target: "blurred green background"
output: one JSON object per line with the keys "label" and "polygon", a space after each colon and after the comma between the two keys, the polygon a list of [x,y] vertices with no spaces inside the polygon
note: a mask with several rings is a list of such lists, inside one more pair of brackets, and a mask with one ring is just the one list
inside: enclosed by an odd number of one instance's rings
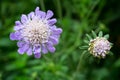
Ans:
{"label": "blurred green background", "polygon": [[[120,80],[120,26],[120,0],[0,0],[0,80]],[[54,12],[54,16],[58,21],[56,25],[62,28],[63,32],[60,38],[60,42],[56,47],[56,52],[53,54],[49,53],[47,54],[43,54],[41,58],[39,59],[35,59],[34,56],[27,56],[26,54],[22,55],[18,54],[17,50],[18,48],[16,45],[16,41],[10,41],[9,36],[10,32],[13,32],[13,28],[16,20],[20,20],[20,16],[23,14],[27,14],[32,11],[37,7],[35,6],[39,6],[43,11],[51,10]],[[95,30],[95,32],[97,32],[101,30],[106,34],[106,33],[110,34],[109,42],[110,41],[115,44],[114,45],[111,50],[113,53],[113,55],[108,55],[105,59],[101,59],[99,62],[95,59],[87,57],[88,58],[82,58],[82,60],[80,60],[81,55],[83,51],[78,48],[82,45],[84,45],[83,40],[85,37],[86,33],[90,34],[91,30]]]}

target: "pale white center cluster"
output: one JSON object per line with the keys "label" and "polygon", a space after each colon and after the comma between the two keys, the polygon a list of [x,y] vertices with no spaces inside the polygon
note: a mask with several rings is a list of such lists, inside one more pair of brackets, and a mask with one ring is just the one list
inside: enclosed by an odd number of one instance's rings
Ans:
{"label": "pale white center cluster", "polygon": [[102,37],[98,37],[95,39],[91,40],[89,46],[90,46],[88,50],[89,50],[91,54],[92,54],[96,57],[99,57],[104,58],[110,49],[111,48],[110,43],[108,40]]}
{"label": "pale white center cluster", "polygon": [[43,21],[36,17],[34,19],[30,20],[24,24],[24,28],[22,30],[22,36],[24,37],[25,41],[27,41],[31,43],[32,44],[39,44],[47,42],[50,35],[50,30],[48,24],[47,25],[45,20]]}

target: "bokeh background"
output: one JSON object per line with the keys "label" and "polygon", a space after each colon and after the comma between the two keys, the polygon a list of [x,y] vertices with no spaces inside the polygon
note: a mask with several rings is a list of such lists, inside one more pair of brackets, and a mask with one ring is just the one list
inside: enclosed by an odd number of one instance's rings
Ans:
{"label": "bokeh background", "polygon": [[[120,0],[0,0],[0,80],[120,80]],[[32,11],[34,11],[37,6],[38,6],[44,11],[51,10],[54,12],[54,16],[58,21],[56,25],[64,30],[60,38],[60,42],[56,47],[56,52],[52,54],[51,53],[45,54],[44,53],[40,59],[35,59],[34,56],[27,56],[26,54],[22,55],[18,54],[17,50],[18,48],[16,45],[16,41],[11,41],[9,38],[10,32],[13,32],[13,28],[16,20],[20,20],[20,16],[23,14],[27,14]],[[99,60],[87,57],[82,59],[80,58],[83,51],[83,50],[79,49],[80,45],[84,45],[83,41],[86,33],[90,34],[92,29],[93,30],[97,33],[101,30],[106,34],[110,34],[109,42],[115,43],[111,50],[113,53],[113,55],[109,55],[104,59]]]}

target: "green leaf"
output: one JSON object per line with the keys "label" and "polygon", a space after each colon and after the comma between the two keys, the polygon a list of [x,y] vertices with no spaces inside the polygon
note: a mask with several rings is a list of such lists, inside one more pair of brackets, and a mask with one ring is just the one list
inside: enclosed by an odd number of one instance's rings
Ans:
{"label": "green leaf", "polygon": [[92,38],[90,35],[86,34],[87,37],[90,41]]}
{"label": "green leaf", "polygon": [[109,34],[107,34],[103,37],[107,39],[109,38]]}
{"label": "green leaf", "polygon": [[86,49],[90,46],[81,46],[80,49]]}
{"label": "green leaf", "polygon": [[89,41],[88,40],[84,40],[84,43],[89,44]]}
{"label": "green leaf", "polygon": [[95,39],[97,36],[95,32],[93,31],[92,30],[92,34]]}
{"label": "green leaf", "polygon": [[113,43],[110,43],[111,46],[113,46]]}
{"label": "green leaf", "polygon": [[103,32],[101,30],[98,35],[100,37],[104,36],[103,35]]}

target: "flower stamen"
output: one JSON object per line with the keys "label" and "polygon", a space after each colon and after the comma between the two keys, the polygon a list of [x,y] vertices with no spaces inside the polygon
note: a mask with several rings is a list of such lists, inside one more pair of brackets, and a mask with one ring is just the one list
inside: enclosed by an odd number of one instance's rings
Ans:
{"label": "flower stamen", "polygon": [[22,30],[22,35],[25,39],[25,40],[30,42],[32,44],[39,44],[47,42],[50,35],[50,30],[47,24],[44,23],[40,20],[36,18],[37,19],[33,19],[24,24],[24,28]]}

